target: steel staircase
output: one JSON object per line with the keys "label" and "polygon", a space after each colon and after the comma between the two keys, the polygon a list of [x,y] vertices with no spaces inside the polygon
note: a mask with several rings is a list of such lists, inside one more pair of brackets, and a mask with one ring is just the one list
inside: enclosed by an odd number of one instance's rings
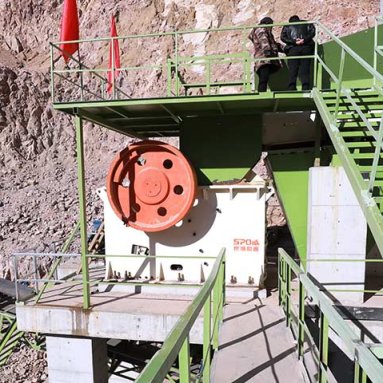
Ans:
{"label": "steel staircase", "polygon": [[382,132],[381,125],[383,113],[383,96],[373,90],[359,90],[345,89],[339,97],[336,91],[321,91],[314,89],[313,96],[325,126],[348,177],[381,253],[383,254],[383,173]]}

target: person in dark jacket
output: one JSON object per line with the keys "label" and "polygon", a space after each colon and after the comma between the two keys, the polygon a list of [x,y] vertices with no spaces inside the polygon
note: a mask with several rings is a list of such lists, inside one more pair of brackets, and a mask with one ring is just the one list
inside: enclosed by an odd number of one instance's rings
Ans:
{"label": "person in dark jacket", "polygon": [[[270,75],[281,69],[282,65],[280,60],[267,60],[268,57],[278,57],[278,52],[282,50],[281,46],[276,42],[272,32],[272,27],[262,27],[258,28],[253,28],[253,29],[248,37],[253,43],[254,47],[254,57],[264,59],[255,62],[255,70],[259,78],[258,92],[266,92]],[[259,25],[266,25],[273,24],[273,20],[269,17],[265,17],[260,21]]]}
{"label": "person in dark jacket", "polygon": [[[286,56],[307,56],[313,54],[315,44],[313,40],[316,32],[313,24],[302,24],[300,25],[287,25],[283,27],[281,35],[281,40],[286,44],[285,49]],[[296,59],[288,60],[289,76],[288,90],[297,90],[296,85],[298,74],[299,74],[302,85],[302,90],[310,90],[310,68],[312,59],[308,58],[309,59]],[[289,22],[293,23],[301,21],[297,15],[290,17]]]}

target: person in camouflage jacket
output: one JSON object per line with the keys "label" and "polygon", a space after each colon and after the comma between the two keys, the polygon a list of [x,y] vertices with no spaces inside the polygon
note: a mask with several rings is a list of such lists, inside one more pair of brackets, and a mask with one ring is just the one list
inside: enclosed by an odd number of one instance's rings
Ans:
{"label": "person in camouflage jacket", "polygon": [[[249,39],[253,42],[254,48],[254,57],[257,58],[278,57],[278,52],[284,52],[280,44],[276,42],[272,32],[272,27],[256,27],[250,32]],[[279,70],[282,66],[281,60],[271,60],[263,59],[265,60],[256,61],[254,68],[259,78],[258,92],[263,92],[267,91],[268,82],[271,74],[272,74]],[[265,17],[260,21],[260,25],[273,24],[273,20],[269,17]]]}

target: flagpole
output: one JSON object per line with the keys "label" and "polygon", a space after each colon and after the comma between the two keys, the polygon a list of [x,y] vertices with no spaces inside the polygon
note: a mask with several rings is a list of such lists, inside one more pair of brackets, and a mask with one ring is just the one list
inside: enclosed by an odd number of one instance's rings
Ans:
{"label": "flagpole", "polygon": [[111,37],[112,49],[112,91],[113,101],[115,98],[115,56],[114,37]]}

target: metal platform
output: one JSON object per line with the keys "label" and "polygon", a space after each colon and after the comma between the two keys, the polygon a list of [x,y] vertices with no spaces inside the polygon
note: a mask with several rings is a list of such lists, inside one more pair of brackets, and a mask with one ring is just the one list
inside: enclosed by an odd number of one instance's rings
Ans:
{"label": "metal platform", "polygon": [[111,100],[86,102],[60,103],[55,103],[53,108],[73,115],[77,114],[85,120],[99,125],[128,136],[179,136],[179,127],[185,119],[192,119],[197,117],[236,116],[253,115],[268,112],[290,112],[316,109],[310,92],[266,92],[262,94],[255,93],[247,94],[232,94],[228,95],[175,97],[167,98]]}
{"label": "metal platform", "polygon": [[[99,292],[93,287],[92,292],[92,310],[82,310],[83,291],[81,282],[73,282],[60,285],[46,291],[43,297],[36,305],[34,301],[27,302],[23,305],[16,305],[16,311],[19,330],[49,334],[90,337],[163,342],[172,328],[191,303],[194,296],[186,295],[163,295],[144,293],[108,292],[109,291]],[[202,317],[196,323],[191,333],[191,343],[202,343]]]}

